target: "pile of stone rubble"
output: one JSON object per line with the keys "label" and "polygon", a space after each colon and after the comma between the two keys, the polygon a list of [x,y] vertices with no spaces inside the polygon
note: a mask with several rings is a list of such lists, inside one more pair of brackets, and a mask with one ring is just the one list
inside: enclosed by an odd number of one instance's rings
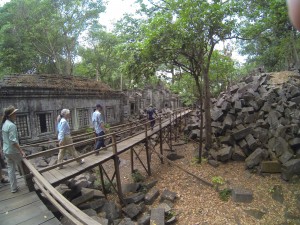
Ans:
{"label": "pile of stone rubble", "polygon": [[[83,174],[71,179],[65,184],[61,184],[55,188],[82,211],[103,225],[115,224],[124,225],[135,225],[162,224],[166,224],[166,225],[174,223],[176,220],[175,214],[172,208],[177,198],[177,194],[166,189],[161,192],[158,188],[155,187],[157,180],[153,180],[148,182],[141,182],[122,184],[122,192],[124,196],[122,205],[120,205],[111,200],[108,200],[103,193],[96,185],[96,176],[89,174]],[[72,223],[65,217],[63,215],[60,219],[61,223],[67,225]],[[51,210],[59,217],[59,211],[50,204],[46,203]],[[157,206],[151,205],[157,200],[159,200],[159,204]]]}
{"label": "pile of stone rubble", "polygon": [[[300,76],[297,74],[291,74],[283,83],[279,84],[273,81],[281,73],[271,74],[266,73],[255,76],[251,76],[246,78],[241,82],[231,87],[227,92],[221,93],[218,98],[213,100],[211,112],[214,142],[214,146],[209,152],[209,158],[218,161],[225,162],[229,160],[245,160],[247,169],[256,169],[263,173],[281,173],[284,180],[289,180],[295,175],[300,175]],[[191,123],[185,129],[189,131],[189,138],[194,139],[199,138],[199,121],[196,116],[200,113],[195,113]]]}

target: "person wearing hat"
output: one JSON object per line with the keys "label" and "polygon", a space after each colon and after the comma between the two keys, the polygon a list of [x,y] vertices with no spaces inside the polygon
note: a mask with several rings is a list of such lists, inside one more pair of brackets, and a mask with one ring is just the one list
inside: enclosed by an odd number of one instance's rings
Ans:
{"label": "person wearing hat", "polygon": [[7,161],[8,170],[8,174],[10,183],[11,192],[14,193],[18,191],[17,181],[16,176],[16,171],[17,165],[20,170],[19,171],[22,175],[24,174],[22,168],[23,168],[21,163],[22,161],[22,157],[26,157],[25,153],[21,148],[19,144],[18,134],[17,129],[17,127],[15,123],[16,119],[16,112],[19,110],[14,107],[14,106],[10,106],[4,110],[4,115],[2,121],[2,130],[3,148],[3,152]]}
{"label": "person wearing hat", "polygon": [[105,131],[104,122],[101,112],[102,108],[103,107],[99,104],[96,105],[96,110],[93,112],[92,117],[92,121],[94,129],[97,138],[98,137],[99,137],[96,142],[95,149],[96,152],[98,153],[98,152],[102,147],[104,148],[105,147],[104,138],[101,136],[105,135]]}
{"label": "person wearing hat", "polygon": [[[61,147],[59,151],[57,163],[62,163],[64,157],[66,153],[69,153],[74,158],[78,158],[79,156],[74,146],[75,145],[67,146],[66,145],[74,144],[71,135],[70,128],[69,124],[67,120],[68,119],[70,118],[70,110],[68,109],[62,109],[60,116],[57,119],[58,124],[57,128],[58,132],[58,136],[59,146]],[[79,164],[83,164],[85,160],[81,159],[76,160]],[[63,169],[63,165],[59,166],[59,169]]]}

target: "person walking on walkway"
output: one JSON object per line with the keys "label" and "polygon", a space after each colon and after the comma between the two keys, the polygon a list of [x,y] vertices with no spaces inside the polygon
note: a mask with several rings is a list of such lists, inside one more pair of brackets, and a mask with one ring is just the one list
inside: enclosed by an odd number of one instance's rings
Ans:
{"label": "person walking on walkway", "polygon": [[153,130],[155,123],[154,113],[157,117],[156,109],[151,106],[153,105],[150,105],[147,111],[148,118],[150,122],[151,131],[152,130]]}
{"label": "person walking on walkway", "polygon": [[18,188],[17,184],[16,173],[17,166],[18,166],[20,174],[24,175],[23,168],[21,163],[22,161],[22,157],[26,157],[25,153],[21,148],[19,144],[18,134],[17,129],[17,127],[15,123],[16,119],[16,113],[18,109],[17,110],[14,106],[10,106],[4,110],[4,115],[2,119],[2,132],[3,148],[3,152],[7,161],[9,181],[10,181],[10,188],[12,193],[13,193],[17,192],[19,188]]}
{"label": "person walking on walkway", "polygon": [[96,105],[96,110],[93,112],[92,117],[92,121],[95,133],[96,133],[96,137],[98,137],[96,143],[95,150],[98,154],[98,152],[100,149],[105,147],[104,138],[101,136],[105,135],[105,131],[104,122],[101,112],[102,108],[103,107],[99,104]]}
{"label": "person walking on walkway", "polygon": [[[70,131],[70,127],[68,121],[66,120],[70,118],[70,110],[68,109],[62,109],[60,116],[60,120],[58,117],[58,128],[57,126],[58,132],[58,139],[60,148],[57,162],[61,164],[66,153],[70,154],[73,158],[77,158],[80,156],[79,155],[75,148],[73,144],[73,142]],[[82,160],[78,159],[77,162],[80,164],[84,163],[83,158]],[[60,167],[59,165],[59,169],[63,168],[62,164]],[[66,146],[66,145],[70,145],[71,146]]]}

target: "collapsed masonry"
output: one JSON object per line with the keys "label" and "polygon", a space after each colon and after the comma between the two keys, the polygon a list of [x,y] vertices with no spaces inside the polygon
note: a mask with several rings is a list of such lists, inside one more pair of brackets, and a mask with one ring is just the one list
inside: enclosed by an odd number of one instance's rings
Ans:
{"label": "collapsed masonry", "polygon": [[[270,172],[268,173],[281,172],[283,180],[289,180],[295,175],[300,175],[300,76],[291,72],[280,72],[282,73],[264,74],[245,78],[244,81],[231,87],[229,91],[225,93],[221,93],[218,99],[213,100],[211,112],[213,135],[216,139],[214,147],[209,152],[209,156],[215,160],[224,162],[230,160],[245,160],[247,169],[258,169],[263,173]],[[199,127],[198,130],[194,130],[189,134],[190,138],[195,138],[199,137]]]}

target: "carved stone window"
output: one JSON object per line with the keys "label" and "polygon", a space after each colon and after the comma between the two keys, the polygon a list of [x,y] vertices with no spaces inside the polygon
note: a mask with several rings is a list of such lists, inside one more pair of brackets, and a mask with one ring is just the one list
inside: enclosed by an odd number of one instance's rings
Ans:
{"label": "carved stone window", "polygon": [[28,124],[28,116],[26,115],[17,115],[16,119],[16,123],[18,130],[18,134],[20,138],[23,138],[30,137],[29,127]]}
{"label": "carved stone window", "polygon": [[115,118],[115,111],[114,106],[107,106],[106,109],[106,121],[107,123],[112,122]]}
{"label": "carved stone window", "polygon": [[52,113],[48,112],[41,112],[36,114],[37,118],[37,128],[40,134],[53,132],[53,118]]}
{"label": "carved stone window", "polygon": [[79,109],[78,112],[78,118],[79,126],[80,128],[85,127],[89,125],[89,116],[88,109]]}

